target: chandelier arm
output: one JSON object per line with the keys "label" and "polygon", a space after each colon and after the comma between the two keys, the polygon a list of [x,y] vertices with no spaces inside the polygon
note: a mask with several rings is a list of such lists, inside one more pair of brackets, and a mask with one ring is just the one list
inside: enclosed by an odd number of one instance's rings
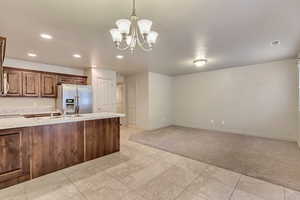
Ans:
{"label": "chandelier arm", "polygon": [[[130,46],[128,45],[127,44],[125,40],[125,45],[121,45],[121,43],[118,47],[117,45],[116,48],[122,51],[124,51],[128,50]],[[125,47],[122,47],[123,46]]]}
{"label": "chandelier arm", "polygon": [[123,49],[122,47],[118,47],[116,48],[122,51],[125,51],[129,49],[129,46],[126,45]]}
{"label": "chandelier arm", "polygon": [[148,47],[140,43],[139,44],[140,48],[145,51],[151,51],[152,49],[152,47]]}
{"label": "chandelier arm", "polygon": [[146,43],[145,42],[141,42],[138,38],[138,45],[141,47],[147,48],[146,45]]}
{"label": "chandelier arm", "polygon": [[147,41],[146,41],[141,33],[139,27],[138,29],[137,33],[138,31],[137,35],[139,42],[139,43],[144,45],[144,43],[145,45]]}
{"label": "chandelier arm", "polygon": [[[139,27],[138,29],[138,38],[139,46],[143,46],[144,47],[143,51],[146,47],[147,44],[149,47],[149,45],[148,41],[144,38],[143,34],[141,33]],[[150,49],[152,49],[152,47],[147,48]]]}
{"label": "chandelier arm", "polygon": [[135,40],[137,40],[136,35],[137,37],[137,30],[136,21],[132,22],[134,23],[133,26],[133,32],[132,32],[130,44],[129,43],[130,48],[133,47],[135,49],[137,41]]}
{"label": "chandelier arm", "polygon": [[151,45],[150,47],[149,45],[147,41],[147,39],[146,41],[138,28],[138,34],[137,41],[138,39],[138,44],[140,47],[141,48],[145,51],[151,51],[152,49]]}

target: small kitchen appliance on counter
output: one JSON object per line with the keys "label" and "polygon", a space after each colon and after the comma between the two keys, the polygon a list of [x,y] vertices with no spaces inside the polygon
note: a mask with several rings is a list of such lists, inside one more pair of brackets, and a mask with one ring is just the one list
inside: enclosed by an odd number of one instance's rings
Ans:
{"label": "small kitchen appliance on counter", "polygon": [[61,113],[69,115],[75,114],[79,114],[92,113],[93,111],[92,94],[92,90],[91,86],[87,85],[79,85],[67,84],[63,84],[58,86],[57,103],[56,102],[57,108]]}

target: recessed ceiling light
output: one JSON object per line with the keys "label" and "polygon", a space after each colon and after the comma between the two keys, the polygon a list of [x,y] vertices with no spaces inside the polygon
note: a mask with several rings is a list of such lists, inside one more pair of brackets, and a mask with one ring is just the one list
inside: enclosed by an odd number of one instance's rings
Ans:
{"label": "recessed ceiling light", "polygon": [[276,46],[280,45],[280,41],[278,40],[273,41],[271,42],[271,46]]}
{"label": "recessed ceiling light", "polygon": [[27,55],[30,57],[37,57],[37,54],[33,53],[28,53]]}
{"label": "recessed ceiling light", "polygon": [[41,33],[43,34],[40,34],[40,37],[44,39],[51,40],[53,37],[50,35],[45,33]]}
{"label": "recessed ceiling light", "polygon": [[125,57],[122,55],[117,55],[116,58],[119,59],[123,59]]}
{"label": "recessed ceiling light", "polygon": [[193,60],[195,61],[193,62],[196,67],[201,67],[207,64],[208,60],[207,62],[207,59],[195,59],[197,60]]}
{"label": "recessed ceiling light", "polygon": [[79,54],[74,54],[73,57],[76,58],[81,58],[81,55]]}

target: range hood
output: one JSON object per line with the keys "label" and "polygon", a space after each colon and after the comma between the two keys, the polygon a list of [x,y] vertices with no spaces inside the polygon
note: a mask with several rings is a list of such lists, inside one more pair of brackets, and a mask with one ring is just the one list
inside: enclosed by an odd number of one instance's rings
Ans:
{"label": "range hood", "polygon": [[5,96],[7,94],[8,86],[7,81],[7,77],[5,73],[4,74],[3,65],[5,57],[6,49],[6,38],[0,36],[0,67],[0,96]]}

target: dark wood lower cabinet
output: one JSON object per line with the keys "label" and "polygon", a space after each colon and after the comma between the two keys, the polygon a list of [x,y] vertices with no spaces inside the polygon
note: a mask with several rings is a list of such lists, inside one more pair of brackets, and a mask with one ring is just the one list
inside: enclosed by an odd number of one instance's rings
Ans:
{"label": "dark wood lower cabinet", "polygon": [[113,118],[109,119],[105,119],[67,123],[43,126],[16,129],[0,130],[0,189],[56,171],[65,168],[112,153],[116,152],[120,150],[120,131],[119,118]]}
{"label": "dark wood lower cabinet", "polygon": [[35,127],[32,128],[32,179],[58,170],[77,164],[84,162],[84,122],[77,122],[75,123],[68,123],[45,126]]}
{"label": "dark wood lower cabinet", "polygon": [[30,179],[30,140],[31,134],[29,129],[12,129],[8,130],[0,131],[0,188],[2,188],[16,184]]}
{"label": "dark wood lower cabinet", "polygon": [[116,152],[120,151],[120,140],[119,142],[120,136],[119,123],[119,118],[112,118],[110,119],[95,120],[87,121],[85,122],[86,132],[86,161],[101,157],[102,156]]}
{"label": "dark wood lower cabinet", "polygon": [[105,126],[104,143],[104,149],[105,155],[117,152],[120,150],[120,129],[119,131],[120,123],[119,118],[112,118],[110,119],[106,119],[104,128]]}

